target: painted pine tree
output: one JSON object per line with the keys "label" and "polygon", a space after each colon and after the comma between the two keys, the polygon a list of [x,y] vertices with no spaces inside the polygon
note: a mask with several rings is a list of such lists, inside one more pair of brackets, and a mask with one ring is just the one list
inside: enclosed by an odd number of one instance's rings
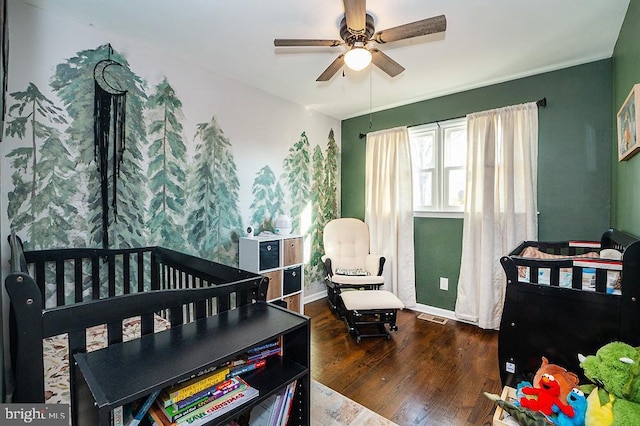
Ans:
{"label": "painted pine tree", "polygon": [[299,140],[289,149],[289,153],[284,162],[284,174],[286,184],[289,191],[291,202],[290,216],[291,216],[293,232],[305,233],[305,229],[301,229],[302,218],[302,214],[309,202],[310,188],[310,143],[304,131]]}
{"label": "painted pine tree", "polygon": [[313,151],[312,163],[313,169],[313,175],[311,193],[311,220],[308,234],[310,241],[310,258],[309,262],[305,267],[305,286],[309,287],[313,283],[322,280],[323,265],[320,258],[323,254],[322,231],[324,226],[323,207],[326,197],[324,185],[325,180],[324,163],[324,157],[320,146],[316,145]]}
{"label": "painted pine tree", "polygon": [[186,187],[186,174],[183,167],[186,162],[186,147],[183,137],[183,129],[181,121],[184,117],[182,113],[182,103],[177,97],[174,90],[165,78],[162,82],[157,85],[147,101],[150,120],[148,134],[152,139],[148,150],[149,164],[148,168],[149,188],[152,195],[148,209],[149,219],[147,224],[150,234],[148,240],[150,244],[163,246],[182,251],[186,248],[183,227],[186,200],[184,195]]}
{"label": "painted pine tree", "polygon": [[328,136],[328,140],[325,158],[325,162],[324,171],[325,169],[324,193],[326,196],[323,202],[323,220],[324,224],[328,223],[329,221],[338,217],[339,215],[337,197],[338,197],[337,180],[338,168],[337,164],[338,158],[338,148],[335,139],[333,129],[331,129]]}
{"label": "painted pine tree", "polygon": [[253,226],[256,235],[265,230],[273,232],[275,231],[274,223],[277,216],[284,213],[284,193],[281,186],[271,168],[267,165],[262,168],[257,174],[252,187],[253,200],[250,209],[252,212],[250,226]]}
{"label": "painted pine tree", "polygon": [[197,124],[196,139],[200,141],[196,146],[194,165],[189,177],[189,187],[193,189],[190,195],[192,208],[187,219],[186,229],[189,238],[189,242],[198,256],[229,265],[237,265],[237,243],[242,227],[242,222],[238,207],[239,181],[230,143],[217,123],[214,116],[210,122]]}
{"label": "painted pine tree", "polygon": [[[34,83],[30,83],[25,91],[11,93],[10,96],[18,102],[9,107],[6,134],[23,139],[29,137],[31,146],[16,148],[7,155],[12,161],[13,170],[12,179],[15,188],[8,194],[8,215],[13,231],[25,230],[28,237],[24,242],[27,248],[47,248],[70,245],[69,233],[73,228],[73,219],[77,214],[77,209],[68,203],[75,187],[67,178],[74,167],[70,154],[60,138],[60,131],[54,126],[67,123],[61,109],[45,96],[41,92]],[[56,232],[49,231],[56,228]],[[30,178],[25,179],[28,174]]]}
{"label": "painted pine tree", "polygon": [[[69,145],[79,151],[76,182],[83,182],[77,187],[86,190],[87,207],[87,245],[102,245],[102,211],[100,181],[95,159],[94,136],[94,68],[97,62],[107,58],[109,46],[102,46],[97,49],[78,52],[75,56],[58,65],[51,81],[52,86],[64,103],[68,115],[71,119],[71,123],[66,132]],[[146,199],[145,183],[146,177],[141,167],[143,146],[146,142],[146,127],[143,120],[143,112],[146,100],[143,82],[130,68],[125,58],[116,52],[111,53],[111,58],[122,65],[108,67],[110,79],[120,87],[127,90],[126,113],[126,139],[123,160],[119,170],[116,199],[117,203],[117,214],[111,209],[109,216],[109,239],[111,247],[137,247],[147,244],[143,235]],[[110,186],[109,193],[114,190]]]}

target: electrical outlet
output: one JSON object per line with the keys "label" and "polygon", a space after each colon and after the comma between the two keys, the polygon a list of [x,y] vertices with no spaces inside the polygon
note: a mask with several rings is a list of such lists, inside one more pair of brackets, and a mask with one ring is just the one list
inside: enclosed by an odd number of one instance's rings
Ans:
{"label": "electrical outlet", "polygon": [[443,290],[448,291],[448,278],[440,277],[440,289]]}

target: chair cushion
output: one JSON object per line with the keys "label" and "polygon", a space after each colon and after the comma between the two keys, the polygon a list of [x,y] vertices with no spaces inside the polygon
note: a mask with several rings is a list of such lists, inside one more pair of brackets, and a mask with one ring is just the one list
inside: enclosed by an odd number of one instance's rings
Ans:
{"label": "chair cushion", "polygon": [[339,275],[358,276],[367,276],[371,275],[371,274],[363,269],[359,268],[351,269],[343,268],[339,268],[334,272]]}
{"label": "chair cushion", "polygon": [[367,284],[384,284],[384,276],[376,276],[372,275],[366,276],[344,275],[340,275],[334,274],[331,278],[331,282],[338,284],[358,285]]}
{"label": "chair cushion", "polygon": [[323,233],[323,240],[325,253],[332,261],[332,266],[334,270],[339,268],[352,269],[366,269],[365,258],[370,252],[370,239],[368,226],[363,221],[353,218],[341,218],[330,221],[325,227]]}
{"label": "chair cushion", "polygon": [[361,310],[384,309],[404,309],[404,304],[392,293],[385,290],[355,290],[351,291],[344,291],[339,294],[347,310]]}

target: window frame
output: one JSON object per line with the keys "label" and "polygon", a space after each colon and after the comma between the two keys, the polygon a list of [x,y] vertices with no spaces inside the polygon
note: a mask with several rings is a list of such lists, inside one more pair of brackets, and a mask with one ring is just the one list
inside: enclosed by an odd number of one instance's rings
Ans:
{"label": "window frame", "polygon": [[[447,120],[442,122],[436,122],[415,126],[409,128],[409,137],[412,148],[412,164],[413,162],[413,141],[417,138],[430,133],[435,132],[434,141],[434,165],[433,169],[419,169],[422,170],[432,170],[433,175],[432,184],[433,206],[418,206],[414,204],[414,217],[460,218],[464,217],[464,206],[460,207],[449,205],[447,201],[449,186],[449,175],[448,171],[462,169],[466,172],[466,160],[464,167],[456,166],[445,166],[445,135],[448,130],[463,127],[466,133],[466,117]],[[416,170],[413,166],[412,177],[414,183],[416,180]],[[414,187],[412,192],[416,192]]]}

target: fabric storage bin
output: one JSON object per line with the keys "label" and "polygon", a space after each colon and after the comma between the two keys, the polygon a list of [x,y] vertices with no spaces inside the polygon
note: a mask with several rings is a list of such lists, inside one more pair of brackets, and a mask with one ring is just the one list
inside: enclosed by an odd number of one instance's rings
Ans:
{"label": "fabric storage bin", "polygon": [[302,280],[301,265],[296,267],[284,269],[283,273],[283,294],[285,295],[301,291],[302,285]]}
{"label": "fabric storage bin", "polygon": [[265,270],[277,268],[279,267],[279,241],[266,241],[260,242],[260,246],[259,263],[260,270]]}

